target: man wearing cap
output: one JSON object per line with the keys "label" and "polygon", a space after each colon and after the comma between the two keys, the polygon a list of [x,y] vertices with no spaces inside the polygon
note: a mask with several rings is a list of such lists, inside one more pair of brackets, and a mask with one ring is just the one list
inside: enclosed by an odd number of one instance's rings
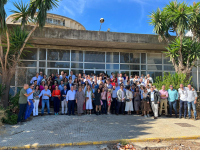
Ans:
{"label": "man wearing cap", "polygon": [[170,85],[170,89],[168,89],[168,95],[169,109],[170,116],[168,117],[172,117],[172,106],[173,108],[174,109],[176,118],[177,118],[177,110],[176,105],[177,107],[177,101],[179,96],[177,90],[173,89],[173,85]]}

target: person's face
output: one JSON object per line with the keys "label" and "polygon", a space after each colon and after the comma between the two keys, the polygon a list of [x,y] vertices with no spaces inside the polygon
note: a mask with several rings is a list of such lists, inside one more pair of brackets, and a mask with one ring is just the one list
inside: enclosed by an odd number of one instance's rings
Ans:
{"label": "person's face", "polygon": [[61,84],[63,84],[63,81],[61,81]]}
{"label": "person's face", "polygon": [[37,73],[36,76],[37,77],[40,75]]}
{"label": "person's face", "polygon": [[115,88],[117,87],[113,86],[113,90],[117,89]]}
{"label": "person's face", "polygon": [[123,86],[120,86],[120,89],[123,90]]}
{"label": "person's face", "polygon": [[183,88],[183,84],[180,84],[180,88]]}
{"label": "person's face", "polygon": [[79,92],[81,92],[82,88],[80,86],[79,88]]}
{"label": "person's face", "polygon": [[173,86],[171,85],[170,84],[170,89],[173,90]]}
{"label": "person's face", "polygon": [[165,90],[165,86],[162,86],[162,90]]}
{"label": "person's face", "polygon": [[31,85],[30,88],[33,89],[34,87],[34,85]]}
{"label": "person's face", "polygon": [[35,80],[34,85],[37,85],[37,81],[36,82]]}
{"label": "person's face", "polygon": [[154,90],[153,86],[151,89],[151,92],[155,91]]}
{"label": "person's face", "polygon": [[70,74],[73,75],[73,72],[71,70]]}
{"label": "person's face", "polygon": [[71,85],[72,80],[70,78],[69,82]]}
{"label": "person's face", "polygon": [[56,86],[55,89],[58,90],[58,86]]}
{"label": "person's face", "polygon": [[100,93],[100,89],[98,89],[98,93]]}
{"label": "person's face", "polygon": [[66,84],[64,87],[65,91],[67,88]]}
{"label": "person's face", "polygon": [[45,86],[45,90],[49,89],[48,88],[48,86]]}
{"label": "person's face", "polygon": [[120,77],[122,77],[122,74],[120,74]]}
{"label": "person's face", "polygon": [[40,76],[44,75],[42,74],[44,73],[40,72]]}
{"label": "person's face", "polygon": [[44,75],[44,78],[46,78],[46,75]]}
{"label": "person's face", "polygon": [[71,90],[72,92],[74,88],[72,87],[74,86],[71,86]]}
{"label": "person's face", "polygon": [[188,85],[189,91],[191,89],[191,85]]}
{"label": "person's face", "polygon": [[83,88],[86,86],[83,84],[82,87]]}
{"label": "person's face", "polygon": [[36,90],[40,89],[39,88],[39,86],[36,86]]}

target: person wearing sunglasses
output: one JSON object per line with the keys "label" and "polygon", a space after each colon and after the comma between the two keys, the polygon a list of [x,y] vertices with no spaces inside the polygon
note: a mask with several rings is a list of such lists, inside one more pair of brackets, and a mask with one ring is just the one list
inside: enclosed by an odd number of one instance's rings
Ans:
{"label": "person wearing sunglasses", "polygon": [[168,95],[169,109],[169,115],[170,113],[169,117],[172,117],[172,106],[173,108],[174,109],[176,118],[177,118],[177,110],[176,105],[177,107],[177,101],[179,97],[179,95],[177,91],[178,90],[173,89],[173,85],[170,85],[169,89],[168,90]]}

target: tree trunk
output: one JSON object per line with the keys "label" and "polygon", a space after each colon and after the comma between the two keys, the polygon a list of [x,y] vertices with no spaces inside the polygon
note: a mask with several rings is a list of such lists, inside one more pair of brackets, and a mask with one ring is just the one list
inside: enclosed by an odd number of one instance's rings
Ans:
{"label": "tree trunk", "polygon": [[5,86],[5,91],[4,89],[3,94],[1,100],[1,104],[5,109],[9,104],[9,98],[10,84],[12,78],[14,74],[9,71],[9,68],[7,71],[3,70],[2,71],[2,85]]}

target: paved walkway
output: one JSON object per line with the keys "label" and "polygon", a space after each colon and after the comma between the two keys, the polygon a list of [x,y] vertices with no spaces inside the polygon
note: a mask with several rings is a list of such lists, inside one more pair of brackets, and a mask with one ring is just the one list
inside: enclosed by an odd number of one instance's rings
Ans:
{"label": "paved walkway", "polygon": [[[195,121],[186,119],[170,118],[165,118],[165,117],[155,120],[152,118],[145,118],[140,116],[132,115],[119,116],[113,115],[107,115],[95,116],[97,115],[71,116],[62,115],[56,116],[52,115],[50,116],[42,116],[36,117],[20,126],[16,125],[6,125],[0,128],[0,146],[18,146],[38,144],[42,145],[45,144],[57,144],[74,142],[91,141],[103,141],[123,139],[144,138],[165,138],[185,136],[195,136],[200,135],[200,120]],[[183,127],[179,125],[185,125],[189,127]],[[180,124],[182,123],[188,123],[186,124]]]}

